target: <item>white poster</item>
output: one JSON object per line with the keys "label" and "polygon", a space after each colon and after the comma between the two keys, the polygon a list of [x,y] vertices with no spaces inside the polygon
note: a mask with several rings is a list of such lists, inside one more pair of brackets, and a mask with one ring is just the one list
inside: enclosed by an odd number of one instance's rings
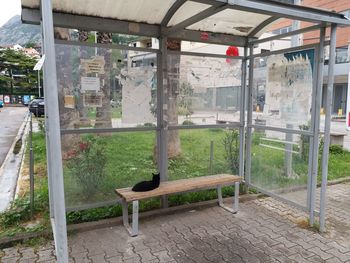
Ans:
{"label": "white poster", "polygon": [[5,95],[4,98],[4,102],[5,104],[9,104],[10,102],[10,97],[7,95]]}
{"label": "white poster", "polygon": [[97,92],[100,91],[100,79],[97,77],[81,77],[81,88],[82,92],[89,91],[93,91]]}

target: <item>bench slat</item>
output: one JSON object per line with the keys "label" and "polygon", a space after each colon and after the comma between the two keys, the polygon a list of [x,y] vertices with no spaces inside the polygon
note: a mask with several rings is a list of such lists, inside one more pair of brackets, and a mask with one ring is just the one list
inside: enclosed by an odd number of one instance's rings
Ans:
{"label": "bench slat", "polygon": [[243,179],[238,176],[227,174],[217,174],[219,175],[204,176],[191,178],[187,179],[183,179],[172,181],[162,182],[159,187],[151,191],[143,192],[135,192],[131,190],[131,187],[118,189],[115,190],[118,195],[123,198],[128,202],[138,200],[140,200],[163,195],[172,194],[212,187],[239,182]]}

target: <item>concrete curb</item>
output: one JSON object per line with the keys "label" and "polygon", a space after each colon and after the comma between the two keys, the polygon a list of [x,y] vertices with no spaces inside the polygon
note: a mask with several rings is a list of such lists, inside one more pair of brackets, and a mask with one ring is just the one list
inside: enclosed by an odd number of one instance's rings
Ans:
{"label": "concrete curb", "polygon": [[[29,115],[27,115],[18,131],[18,132],[0,169],[0,183],[1,187],[0,192],[0,213],[6,210],[13,199],[15,195],[17,186],[17,182],[21,165],[22,165],[26,140],[26,136],[25,135],[28,130],[28,123]],[[22,143],[21,148],[18,154],[14,154],[13,151],[16,143],[19,139],[22,139]]]}

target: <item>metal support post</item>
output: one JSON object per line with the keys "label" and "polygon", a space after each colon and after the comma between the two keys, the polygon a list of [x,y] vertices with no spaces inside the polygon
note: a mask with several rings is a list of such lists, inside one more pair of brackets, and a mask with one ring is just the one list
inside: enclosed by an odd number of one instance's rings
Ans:
{"label": "metal support post", "polygon": [[307,211],[310,212],[311,200],[311,194],[312,190],[311,187],[312,183],[313,163],[313,155],[312,155],[314,147],[314,138],[313,134],[314,134],[315,113],[316,97],[318,86],[318,79],[317,77],[319,73],[320,61],[320,42],[316,49],[315,50],[315,56],[314,60],[315,70],[313,70],[313,88],[312,93],[311,114],[311,120],[309,132],[311,133],[308,138],[309,138],[309,146],[308,167],[307,189],[307,199],[306,203]]}
{"label": "metal support post", "polygon": [[45,101],[48,127],[46,127],[46,143],[49,148],[47,159],[48,164],[50,168],[48,171],[48,176],[51,180],[49,192],[52,192],[52,197],[51,201],[53,206],[53,217],[52,224],[54,235],[57,262],[68,262],[68,253],[67,234],[65,210],[64,188],[62,163],[60,130],[59,115],[57,83],[56,66],[53,25],[52,4],[52,0],[41,0],[41,10],[43,30],[44,40],[44,48],[46,59],[44,63],[45,77]]}
{"label": "metal support post", "polygon": [[245,178],[247,185],[251,184],[251,155],[252,133],[252,115],[253,109],[252,100],[253,86],[254,64],[254,56],[253,58],[254,46],[250,44],[249,51],[250,58],[249,61],[249,77],[249,82],[247,98],[247,131],[246,152],[246,171]]}
{"label": "metal support post", "polygon": [[328,171],[328,160],[329,156],[330,136],[331,117],[331,113],[333,94],[334,74],[334,70],[336,46],[336,31],[337,27],[336,24],[332,24],[331,27],[329,58],[328,69],[328,78],[327,93],[325,109],[325,120],[324,141],[322,159],[322,178],[320,198],[320,214],[319,218],[320,222],[320,231],[323,232],[325,231],[325,220],[326,198],[326,194]]}
{"label": "metal support post", "polygon": [[33,217],[34,213],[34,156],[33,152],[32,135],[32,113],[30,113],[30,125],[29,138],[30,156],[29,172],[30,178],[30,208],[31,218]]}
{"label": "metal support post", "polygon": [[[50,217],[51,219],[54,217],[53,204],[53,196],[52,191],[49,190],[49,201]],[[42,21],[40,21],[41,35],[41,40],[42,44],[41,55],[45,54],[45,40],[43,34],[43,25]],[[45,110],[45,133],[46,141],[48,141],[49,140],[48,135],[48,129],[49,125],[47,117],[47,113]],[[49,189],[53,189],[54,185],[52,181],[54,180],[52,178],[48,176],[48,187]],[[46,156],[50,156],[50,145],[48,144],[46,144]],[[47,163],[47,168],[48,174],[52,174],[51,167],[50,163]],[[43,79],[44,83],[43,87],[44,91],[46,86],[45,81],[45,77]],[[43,76],[45,76],[45,71],[45,67],[43,67]]]}
{"label": "metal support post", "polygon": [[[286,143],[285,146],[285,176],[289,178],[293,176],[292,162],[292,158],[293,144],[292,145],[293,139],[293,134],[291,133],[286,133],[285,136],[285,141],[291,143]],[[293,129],[293,125],[292,124],[288,124],[287,123],[286,128],[291,130]]]}
{"label": "metal support post", "polygon": [[41,97],[41,93],[40,80],[40,70],[37,70],[38,80],[38,91],[39,97]]}
{"label": "metal support post", "polygon": [[[158,128],[157,137],[157,149],[158,167],[161,177],[161,181],[167,181],[168,178],[167,174],[168,170],[167,137],[167,122],[165,119],[164,109],[166,109],[167,105],[166,95],[167,87],[167,37],[159,37],[159,43],[160,51],[157,56],[157,120],[157,124]],[[166,195],[161,197],[162,207],[164,208],[168,207],[168,200]]]}
{"label": "metal support post", "polygon": [[317,53],[318,55],[316,79],[317,80],[315,89],[314,90],[315,94],[312,96],[315,97],[314,106],[312,109],[311,130],[313,132],[312,143],[310,144],[310,148],[309,165],[311,162],[311,172],[309,173],[308,184],[308,196],[307,196],[309,211],[310,226],[313,226],[315,221],[315,198],[317,182],[318,166],[318,157],[319,135],[320,117],[321,97],[323,82],[324,53],[325,27],[320,28],[320,41],[318,51]]}
{"label": "metal support post", "polygon": [[213,154],[214,148],[214,142],[212,141],[210,141],[210,149],[209,164],[209,174],[212,175],[213,173],[213,162],[214,154],[213,156],[214,152]]}
{"label": "metal support post", "polygon": [[245,134],[245,110],[246,92],[245,94],[246,88],[246,79],[247,59],[247,47],[244,47],[244,58],[242,61],[242,65],[241,84],[240,105],[240,125],[239,132],[240,136],[239,157],[239,176],[243,177],[244,175],[244,162]]}

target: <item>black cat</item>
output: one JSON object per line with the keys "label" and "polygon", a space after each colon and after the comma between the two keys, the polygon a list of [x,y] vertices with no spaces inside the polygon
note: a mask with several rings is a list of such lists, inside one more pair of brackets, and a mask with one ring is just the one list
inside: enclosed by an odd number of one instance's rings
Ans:
{"label": "black cat", "polygon": [[152,181],[144,181],[140,182],[133,186],[132,191],[139,192],[143,192],[152,190],[159,187],[160,181],[160,173],[156,174],[152,173],[153,177]]}

